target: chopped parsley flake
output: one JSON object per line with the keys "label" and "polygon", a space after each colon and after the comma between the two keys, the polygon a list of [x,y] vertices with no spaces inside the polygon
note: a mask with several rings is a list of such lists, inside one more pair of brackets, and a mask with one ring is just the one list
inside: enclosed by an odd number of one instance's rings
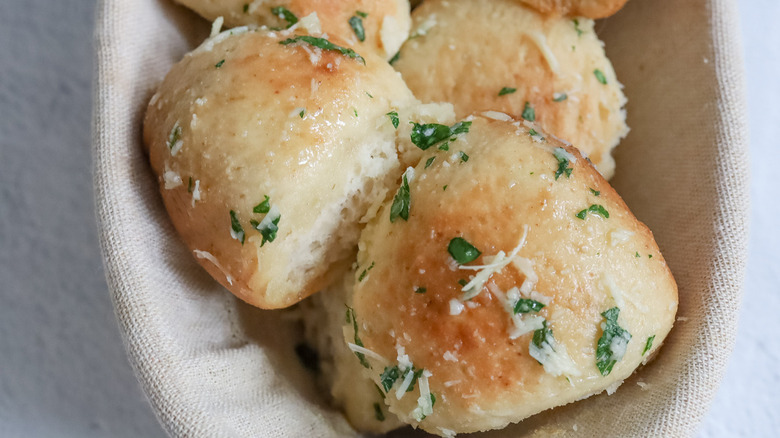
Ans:
{"label": "chopped parsley flake", "polygon": [[585,32],[579,28],[579,20],[575,18],[576,19],[572,19],[573,24],[578,36],[580,36]]}
{"label": "chopped parsley flake", "polygon": [[386,367],[380,376],[380,382],[385,391],[388,392],[392,387],[396,381],[400,376],[400,371],[397,365],[392,367]]}
{"label": "chopped parsley flake", "polygon": [[[269,208],[269,212],[263,220],[259,221],[253,219],[249,222],[257,231],[261,233],[262,237],[261,248],[267,242],[272,242],[277,238],[278,227],[281,217],[278,211],[272,208]],[[261,207],[264,203],[260,203],[256,208]]]}
{"label": "chopped parsley flake", "polygon": [[373,99],[373,95],[366,91],[367,92],[365,92],[368,97],[372,99]]}
{"label": "chopped parsley flake", "polygon": [[537,301],[530,299],[521,298],[517,302],[514,307],[514,314],[523,313],[539,312],[545,305]]}
{"label": "chopped parsley flake", "polygon": [[460,158],[462,162],[467,162],[469,159],[469,157],[465,152],[461,151],[459,153]]}
{"label": "chopped parsley flake", "polygon": [[449,142],[443,142],[438,148],[439,150],[444,151],[448,151],[449,149]]}
{"label": "chopped parsley flake", "polygon": [[366,277],[368,273],[375,265],[375,264],[373,261],[370,266],[366,269],[363,270],[358,279],[359,282],[363,281],[365,277]]}
{"label": "chopped parsley flake", "polygon": [[225,59],[221,59],[216,65],[215,63],[215,68],[217,68],[217,69],[223,66],[225,62]]}
{"label": "chopped parsley flake", "polygon": [[637,252],[635,252],[635,257],[638,258],[640,257],[640,254]]}
{"label": "chopped parsley flake", "polygon": [[607,79],[603,72],[599,69],[595,69],[593,72],[598,81],[602,84],[606,85],[607,83]]}
{"label": "chopped parsley flake", "polygon": [[299,116],[302,120],[305,116],[306,112],[305,108],[303,109],[299,112]]}
{"label": "chopped parsley flake", "polygon": [[415,289],[415,293],[418,294],[425,294],[427,292],[427,288],[423,287],[419,287]]}
{"label": "chopped parsley flake", "polygon": [[458,284],[462,286],[466,286],[468,283],[469,282],[464,279],[459,279],[458,282]]}
{"label": "chopped parsley flake", "polygon": [[193,185],[193,180],[191,176],[190,175],[188,182],[188,187],[187,189],[188,193],[192,193]]}
{"label": "chopped parsley flake", "polygon": [[353,108],[353,112],[355,117],[356,117],[357,119],[358,115],[357,109]]}
{"label": "chopped parsley flake", "polygon": [[305,35],[300,35],[279,42],[279,44],[288,45],[302,42],[324,50],[336,51],[347,57],[357,60],[365,66],[365,59],[352,49],[342,47],[332,43],[326,39],[322,38]]}
{"label": "chopped parsley flake", "polygon": [[589,190],[593,195],[597,197],[600,196],[600,191],[598,191],[592,188],[589,188]]}
{"label": "chopped parsley flake", "polygon": [[448,251],[453,258],[461,265],[474,261],[481,255],[480,251],[466,240],[460,237],[456,237],[451,240],[448,246]]}
{"label": "chopped parsley flake", "polygon": [[397,129],[399,125],[399,116],[397,112],[395,111],[391,111],[386,114],[390,119],[393,126]]}
{"label": "chopped parsley flake", "polygon": [[239,241],[243,245],[245,241],[245,233],[242,226],[239,221],[236,213],[234,210],[230,210],[231,228],[231,237]]}
{"label": "chopped parsley flake", "polygon": [[643,356],[652,348],[653,342],[655,338],[655,335],[653,335],[649,337],[648,338],[645,345],[645,346],[643,350],[642,355]]}
{"label": "chopped parsley flake", "polygon": [[413,128],[411,132],[411,140],[419,149],[426,150],[432,146],[444,141],[451,137],[461,134],[468,133],[472,122],[467,121],[457,123],[450,127],[444,125],[432,123],[426,124],[413,123]]}
{"label": "chopped parsley flake", "polygon": [[443,187],[443,191],[447,191],[446,190],[448,186],[449,185],[444,185]]}
{"label": "chopped parsley flake", "polygon": [[532,342],[537,348],[543,348],[543,344],[546,343],[552,346],[552,344],[548,338],[554,338],[553,334],[552,329],[548,327],[546,319],[542,323],[542,328],[535,330],[533,335]]}
{"label": "chopped parsley flake", "polygon": [[390,211],[390,221],[391,223],[400,217],[405,221],[408,221],[411,203],[410,190],[406,171],[402,178],[402,183],[395,196]]}
{"label": "chopped parsley flake", "polygon": [[376,421],[377,420],[381,422],[385,420],[385,417],[383,412],[379,403],[374,403],[373,405],[374,407]]}
{"label": "chopped parsley flake", "polygon": [[178,122],[176,122],[173,127],[169,135],[167,145],[172,152],[174,148],[181,139],[182,129]]}
{"label": "chopped parsley flake", "polygon": [[602,206],[597,204],[594,204],[586,209],[582,210],[576,214],[577,218],[584,220],[589,212],[595,214],[602,216],[604,218],[609,218],[609,214],[607,210]]}
{"label": "chopped parsley flake", "polygon": [[399,51],[389,60],[389,64],[392,65],[400,59],[400,51]]}
{"label": "chopped parsley flake", "polygon": [[648,254],[648,258],[651,259],[653,257],[652,254]]}
{"label": "chopped parsley flake", "polygon": [[436,157],[434,156],[432,157],[431,157],[427,160],[425,165],[424,168],[426,169],[431,166],[434,161]]}
{"label": "chopped parsley flake", "polygon": [[284,20],[288,23],[287,28],[291,27],[299,21],[296,15],[287,9],[281,6],[276,7],[271,7],[271,13]]}
{"label": "chopped parsley flake", "polygon": [[[353,308],[346,306],[346,320],[348,324],[351,322],[353,326],[354,334],[354,344],[364,348],[364,345],[361,340],[358,333],[358,325],[355,312]],[[366,368],[371,368],[368,362],[366,359],[364,354],[357,352],[355,354],[358,358],[362,366]]]}
{"label": "chopped parsley flake", "polygon": [[264,195],[264,200],[253,208],[253,212],[255,213],[259,213],[264,214],[269,212],[270,210],[270,199],[268,195]]}
{"label": "chopped parsley flake", "polygon": [[521,117],[526,120],[531,122],[535,121],[535,111],[528,101],[526,101],[525,104]]}
{"label": "chopped parsley flake", "polygon": [[355,14],[363,18],[367,18],[368,14],[368,13],[360,11],[356,11],[356,13]]}
{"label": "chopped parsley flake", "polygon": [[605,322],[601,324],[603,332],[597,343],[596,356],[596,365],[603,377],[610,374],[615,364],[622,359],[631,337],[630,333],[618,325],[618,319],[620,311],[619,307],[614,307],[600,314],[605,318]]}
{"label": "chopped parsley flake", "polygon": [[568,167],[569,163],[568,155],[564,148],[556,148],[553,154],[558,162],[558,167],[555,173],[555,179],[557,180],[561,175],[565,175],[568,179],[572,172],[573,168]]}
{"label": "chopped parsley flake", "polygon": [[515,93],[517,90],[516,88],[504,87],[499,91],[498,96],[503,96],[509,94]]}
{"label": "chopped parsley flake", "polygon": [[543,141],[544,139],[535,129],[531,128],[529,130],[529,135],[532,137],[537,137],[537,136]]}
{"label": "chopped parsley flake", "polygon": [[553,101],[556,102],[560,102],[566,100],[568,97],[566,93],[554,93],[553,96]]}
{"label": "chopped parsley flake", "polygon": [[349,24],[356,36],[359,41],[361,42],[365,41],[365,33],[361,16],[356,15],[351,17],[348,21]]}
{"label": "chopped parsley flake", "polygon": [[243,12],[246,13],[248,12],[249,8],[249,4],[244,4],[243,7]]}

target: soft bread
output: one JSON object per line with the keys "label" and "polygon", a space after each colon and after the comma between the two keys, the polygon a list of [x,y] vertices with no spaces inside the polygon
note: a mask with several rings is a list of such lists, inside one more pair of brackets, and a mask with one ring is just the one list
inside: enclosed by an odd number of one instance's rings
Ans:
{"label": "soft bread", "polygon": [[[329,272],[337,263],[350,263],[364,215],[372,205],[383,200],[387,185],[397,177],[396,130],[387,113],[408,104],[413,98],[397,73],[384,60],[369,52],[361,56],[354,52],[321,49],[296,38],[307,37],[303,28],[279,32],[241,28],[215,35],[173,67],[150,102],[144,124],[144,136],[153,169],[158,176],[163,200],[175,227],[202,266],[225,287],[250,304],[265,308],[281,308],[299,301],[330,282]],[[343,47],[344,42],[333,37],[329,42]]]}
{"label": "soft bread", "polygon": [[627,0],[519,0],[523,3],[545,14],[549,14],[574,17],[580,16],[593,19],[604,18],[614,14],[624,6]]}
{"label": "soft bread", "polygon": [[[409,34],[410,22],[410,6],[408,0],[388,0],[382,1],[360,0],[280,0],[272,2],[261,0],[254,1],[242,0],[175,0],[211,21],[223,16],[225,26],[260,25],[284,28],[290,24],[282,11],[286,10],[298,19],[316,12],[322,25],[322,31],[330,37],[337,37],[361,53],[371,51],[387,59],[395,55]],[[360,41],[354,27],[363,28],[364,40]],[[355,20],[361,22],[358,27]]]}
{"label": "soft bread", "polygon": [[512,0],[428,0],[414,10],[412,38],[403,46],[395,66],[417,98],[424,102],[451,102],[459,118],[480,111],[494,110],[535,120],[550,133],[571,143],[587,155],[606,178],[613,176],[615,164],[610,152],[628,132],[623,107],[626,101],[610,61],[606,58],[602,43],[593,30],[593,21],[586,19],[573,20],[540,14]]}
{"label": "soft bread", "polygon": [[[353,301],[359,335],[371,367],[365,374],[387,389],[386,404],[402,420],[439,436],[499,428],[544,410],[615,388],[656,350],[672,327],[678,302],[676,285],[649,229],[634,217],[620,197],[577,150],[553,139],[532,124],[509,120],[505,114],[489,113],[490,118],[474,117],[467,132],[450,141],[448,152],[431,146],[419,164],[406,172],[395,198],[387,201],[362,233]],[[398,212],[398,200],[407,200],[407,221]],[[411,378],[415,389],[406,393]],[[347,341],[355,335],[348,329]]]}
{"label": "soft bread", "polygon": [[[346,300],[350,297],[355,278],[355,270],[349,270],[343,276],[330,286],[300,303],[306,340],[318,351],[320,362],[320,371],[317,375],[319,383],[329,392],[334,406],[342,410],[349,423],[358,431],[362,433],[381,434],[405,425],[393,414],[388,411],[381,393],[372,379],[363,375],[361,363],[347,345],[344,338],[345,316],[351,319],[349,311],[351,304]],[[354,343],[354,337],[348,341]]]}

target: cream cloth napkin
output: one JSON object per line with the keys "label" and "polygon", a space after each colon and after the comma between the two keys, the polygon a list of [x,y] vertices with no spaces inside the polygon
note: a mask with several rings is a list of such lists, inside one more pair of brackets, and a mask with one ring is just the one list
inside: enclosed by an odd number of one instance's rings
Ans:
{"label": "cream cloth napkin", "polygon": [[[604,394],[532,417],[520,424],[487,436],[691,436],[715,395],[735,339],[746,256],[748,201],[747,130],[735,0],[630,0],[623,12],[596,24],[628,97],[628,122],[633,130],[617,150],[617,174],[613,183],[637,216],[651,227],[680,287],[679,319],[656,360],[624,383],[612,397]],[[210,25],[166,0],[101,0],[96,29],[97,77],[94,99],[94,177],[101,243],[109,286],[130,360],[166,432],[178,437],[328,437],[355,435],[343,418],[326,405],[293,354],[293,327],[283,312],[260,311],[238,302],[200,269],[174,232],[164,210],[155,181],[141,147],[141,122],[146,103],[168,68],[205,37]]]}

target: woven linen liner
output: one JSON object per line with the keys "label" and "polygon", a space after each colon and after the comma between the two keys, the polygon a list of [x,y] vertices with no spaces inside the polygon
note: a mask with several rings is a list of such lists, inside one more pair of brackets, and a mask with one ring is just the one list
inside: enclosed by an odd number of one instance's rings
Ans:
{"label": "woven linen liner", "polygon": [[[626,381],[612,397],[604,394],[546,412],[504,430],[483,434],[490,437],[545,436],[692,436],[714,397],[734,343],[746,257],[748,201],[747,131],[742,68],[735,0],[630,0],[624,10],[596,25],[629,99],[627,119],[632,131],[617,150],[617,174],[612,182],[639,219],[649,224],[680,287],[679,319],[656,360]],[[203,20],[166,0],[104,0],[99,3],[96,34],[97,70],[94,100],[94,178],[101,244],[110,291],[129,359],[161,423],[170,435],[178,437],[332,437],[355,435],[341,415],[327,407],[293,354],[291,325],[284,312],[260,311],[237,301],[201,270],[172,230],[141,144],[142,115],[152,92],[169,68],[206,36],[209,26]],[[405,429],[392,435],[422,435]]]}

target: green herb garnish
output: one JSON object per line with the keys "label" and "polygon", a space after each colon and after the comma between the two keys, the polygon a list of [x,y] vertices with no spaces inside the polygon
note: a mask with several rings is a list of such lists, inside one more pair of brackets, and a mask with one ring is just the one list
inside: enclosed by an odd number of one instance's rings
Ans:
{"label": "green herb garnish", "polygon": [[607,79],[603,72],[599,69],[595,69],[593,72],[598,81],[602,84],[606,85],[607,83]]}
{"label": "green herb garnish", "polygon": [[[351,322],[353,326],[354,334],[354,344],[364,348],[364,345],[361,340],[358,333],[358,325],[355,312],[353,308],[346,306],[346,320],[348,324]],[[370,365],[366,359],[364,354],[357,352],[354,353],[358,358],[362,366],[366,368],[370,368]]]}
{"label": "green herb garnish", "polygon": [[514,314],[522,313],[539,312],[545,305],[537,301],[530,299],[521,298],[515,303],[514,308]]}
{"label": "green herb garnish", "polygon": [[399,51],[388,61],[390,65],[392,65],[400,59],[400,51]]}
{"label": "green herb garnish", "polygon": [[[267,242],[272,242],[276,239],[278,230],[278,224],[280,221],[281,215],[277,212],[271,212],[269,207],[269,213],[261,222],[254,219],[250,220],[250,224],[259,232],[261,233],[262,237],[261,248]],[[262,203],[255,208],[262,206],[264,204]]]}
{"label": "green herb garnish", "polygon": [[573,168],[568,167],[570,163],[568,157],[569,155],[564,148],[556,148],[553,153],[558,162],[558,167],[555,173],[555,179],[557,180],[561,175],[565,175],[568,179],[572,172]]}
{"label": "green herb garnish", "polygon": [[597,204],[594,204],[586,209],[582,210],[575,215],[578,218],[584,220],[589,212],[595,214],[602,216],[604,218],[609,218],[609,214],[607,210],[602,206]]}
{"label": "green herb garnish", "polygon": [[193,180],[191,176],[190,175],[188,182],[188,187],[187,189],[188,193],[192,193],[193,185]]}
{"label": "green herb garnish", "polygon": [[390,211],[390,223],[394,222],[399,217],[406,221],[408,221],[411,203],[410,190],[406,172],[402,177],[402,183],[395,196]]}
{"label": "green herb garnish", "polygon": [[469,159],[469,157],[465,152],[461,151],[459,153],[460,158],[462,162],[467,162]]}
{"label": "green herb garnish", "polygon": [[460,134],[468,133],[472,122],[467,121],[457,123],[450,127],[436,123],[426,124],[413,123],[413,127],[411,133],[411,140],[419,149],[426,150],[432,146]]}
{"label": "green herb garnish", "polygon": [[546,319],[542,323],[543,327],[534,331],[532,342],[537,348],[542,349],[544,344],[546,343],[551,346],[552,344],[549,340],[554,338],[553,334],[552,329],[548,327]]}
{"label": "green herb garnish", "polygon": [[268,195],[264,195],[264,200],[253,208],[253,212],[255,213],[259,213],[264,214],[269,212],[270,210],[270,199]]}
{"label": "green herb garnish", "polygon": [[424,168],[427,169],[434,161],[436,157],[434,156],[432,157],[431,157],[427,160],[425,165]]}
{"label": "green herb garnish", "polygon": [[614,307],[600,314],[606,319],[601,325],[603,332],[597,343],[596,356],[596,364],[602,376],[606,376],[610,374],[615,364],[622,359],[631,338],[630,333],[626,330],[619,326],[618,321],[620,310],[618,307]]}
{"label": "green herb garnish", "polygon": [[223,66],[225,62],[225,59],[221,59],[216,65],[215,63],[215,68],[217,68],[217,69]]}
{"label": "green herb garnish", "polygon": [[553,96],[553,101],[556,102],[560,102],[566,100],[568,96],[567,95],[566,93],[554,93]]}
{"label": "green herb garnish", "polygon": [[517,90],[516,88],[504,87],[499,91],[498,96],[503,96],[509,94],[515,93]]}
{"label": "green herb garnish", "polygon": [[243,7],[243,12],[246,13],[248,12],[249,8],[250,5],[248,4],[244,4]]}
{"label": "green herb garnish", "polygon": [[578,36],[580,36],[585,32],[579,28],[579,20],[575,18],[576,19],[572,19],[573,24]]}
{"label": "green herb garnish", "polygon": [[399,116],[397,112],[396,111],[392,111],[385,114],[389,117],[394,128],[397,129],[399,125]]}
{"label": "green herb garnish", "polygon": [[592,188],[589,188],[589,190],[593,195],[597,197],[600,196],[600,191],[598,191]]}
{"label": "green herb garnish", "polygon": [[315,37],[306,35],[300,35],[279,42],[279,44],[286,45],[302,42],[324,50],[336,51],[347,57],[358,60],[361,63],[365,65],[365,59],[353,50],[336,45],[324,38]]}
{"label": "green herb garnish", "polygon": [[365,33],[361,16],[356,15],[351,17],[348,21],[349,24],[356,36],[359,41],[361,42],[365,41]]}
{"label": "green herb garnish", "polygon": [[281,19],[285,20],[288,24],[286,28],[290,28],[291,27],[298,22],[298,17],[293,13],[284,7],[280,6],[276,7],[272,7],[271,10],[272,13]]}
{"label": "green herb garnish", "polygon": [[182,131],[181,127],[177,121],[174,125],[169,135],[167,144],[169,148],[172,152],[177,143],[181,140]]}
{"label": "green herb garnish", "polygon": [[400,371],[397,365],[392,367],[386,367],[380,376],[380,382],[385,391],[388,392],[392,387],[396,381],[400,376]]}
{"label": "green herb garnish", "polygon": [[461,265],[474,261],[481,255],[480,251],[466,240],[460,237],[456,237],[451,240],[448,246],[448,251],[453,258]]}
{"label": "green herb garnish", "polygon": [[527,120],[532,122],[535,121],[535,111],[528,101],[526,101],[525,104],[523,111],[521,115],[523,119]]}
{"label": "green herb garnish", "polygon": [[415,289],[415,293],[418,294],[425,294],[427,292],[427,288],[423,287],[419,287]]}
{"label": "green herb garnish", "polygon": [[368,14],[368,13],[360,11],[356,11],[355,14],[363,18],[367,18]]}
{"label": "green herb garnish", "polygon": [[372,261],[371,265],[366,269],[363,270],[358,279],[359,283],[360,281],[361,283],[371,269],[375,266],[375,263]]}
{"label": "green herb garnish", "polygon": [[231,237],[239,241],[243,245],[245,241],[245,233],[242,226],[239,221],[236,213],[234,210],[230,210],[231,228]]}
{"label": "green herb garnish", "polygon": [[642,357],[643,356],[652,348],[653,342],[655,338],[655,335],[651,335],[653,336],[648,337],[644,349],[642,353]]}

